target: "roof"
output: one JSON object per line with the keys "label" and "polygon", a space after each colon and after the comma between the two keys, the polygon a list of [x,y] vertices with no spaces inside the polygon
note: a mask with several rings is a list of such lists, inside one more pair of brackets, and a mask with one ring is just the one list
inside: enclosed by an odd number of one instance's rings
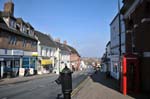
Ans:
{"label": "roof", "polygon": [[111,42],[110,41],[105,45],[108,46]]}
{"label": "roof", "polygon": [[80,56],[76,49],[68,45],[67,46],[71,51],[71,53],[76,54],[79,56]]}
{"label": "roof", "polygon": [[21,32],[14,29],[9,28],[6,24],[1,16],[0,17],[0,29],[13,33],[17,35],[22,36],[35,40],[38,40],[34,37],[32,37],[23,33],[21,33]]}
{"label": "roof", "polygon": [[25,23],[22,18],[16,18],[16,22],[18,23],[22,23],[25,24]]}
{"label": "roof", "polygon": [[70,49],[64,44],[57,42],[56,43],[57,45],[61,50],[70,52]]}
{"label": "roof", "polygon": [[35,31],[35,35],[37,36],[39,41],[40,41],[40,45],[48,46],[53,47],[57,48],[55,47],[57,47],[55,42],[54,41],[51,37],[50,35],[45,34],[38,31]]}

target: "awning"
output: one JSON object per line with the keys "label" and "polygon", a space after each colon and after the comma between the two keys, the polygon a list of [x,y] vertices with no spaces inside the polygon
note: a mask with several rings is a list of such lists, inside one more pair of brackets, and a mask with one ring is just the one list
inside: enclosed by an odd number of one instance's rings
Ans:
{"label": "awning", "polygon": [[42,65],[48,65],[52,64],[52,60],[48,59],[43,59],[41,62]]}

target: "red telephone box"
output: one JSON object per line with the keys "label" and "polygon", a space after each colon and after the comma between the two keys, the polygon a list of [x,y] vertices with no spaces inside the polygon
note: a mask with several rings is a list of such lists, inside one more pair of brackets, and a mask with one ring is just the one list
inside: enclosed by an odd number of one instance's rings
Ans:
{"label": "red telephone box", "polygon": [[122,59],[122,68],[121,83],[121,90],[125,96],[127,93],[138,93],[139,91],[139,60],[137,55],[131,54],[125,54]]}

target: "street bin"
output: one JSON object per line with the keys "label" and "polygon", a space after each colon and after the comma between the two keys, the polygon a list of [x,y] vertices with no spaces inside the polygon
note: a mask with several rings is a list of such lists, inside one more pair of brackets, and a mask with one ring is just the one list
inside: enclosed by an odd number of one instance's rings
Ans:
{"label": "street bin", "polygon": [[64,99],[71,99],[72,85],[72,73],[70,69],[66,66],[65,67],[60,74],[59,78],[56,80],[55,79],[56,83],[61,84],[62,88],[62,92],[64,96]]}

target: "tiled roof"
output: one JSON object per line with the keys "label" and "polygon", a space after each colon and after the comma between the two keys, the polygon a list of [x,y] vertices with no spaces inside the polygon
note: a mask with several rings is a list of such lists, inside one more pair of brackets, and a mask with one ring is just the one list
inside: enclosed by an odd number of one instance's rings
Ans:
{"label": "tiled roof", "polygon": [[79,56],[80,56],[76,49],[68,45],[67,46],[71,51],[71,53],[76,54]]}
{"label": "tiled roof", "polygon": [[8,31],[17,35],[23,36],[34,40],[38,40],[34,37],[32,37],[28,35],[14,29],[9,28],[4,21],[2,17],[0,17],[0,29],[7,31]]}
{"label": "tiled roof", "polygon": [[35,35],[37,36],[39,41],[40,41],[40,45],[48,46],[53,47],[57,48],[55,47],[57,47],[56,44],[50,36],[50,35],[45,34],[38,31],[35,31]]}
{"label": "tiled roof", "polygon": [[61,50],[70,52],[70,49],[64,44],[57,42],[56,43],[57,45]]}

